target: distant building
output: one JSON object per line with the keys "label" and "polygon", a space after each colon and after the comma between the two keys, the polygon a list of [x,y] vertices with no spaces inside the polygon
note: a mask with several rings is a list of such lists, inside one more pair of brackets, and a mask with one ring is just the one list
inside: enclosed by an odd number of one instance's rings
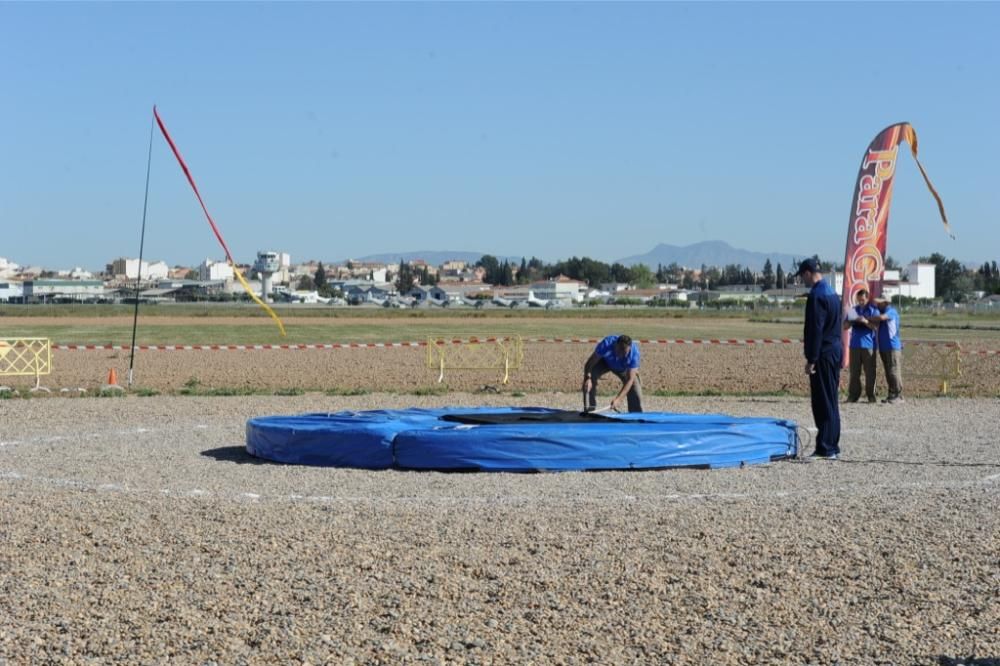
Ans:
{"label": "distant building", "polygon": [[266,270],[270,275],[269,283],[275,284],[282,283],[290,283],[293,274],[291,270],[290,253],[271,251],[258,251],[256,260],[253,267],[257,272],[262,273]]}
{"label": "distant building", "polygon": [[[898,296],[904,296],[917,299],[934,299],[936,295],[936,282],[935,265],[930,263],[911,262],[906,271],[907,280],[900,280],[899,271],[885,271],[883,282],[883,294],[888,297]],[[890,276],[890,272],[896,275]]]}
{"label": "distant building", "polygon": [[413,298],[418,304],[428,300],[440,302],[446,302],[450,301],[448,292],[436,285],[432,286],[420,285],[414,285],[405,295]]}
{"label": "distant building", "polygon": [[[906,270],[906,280],[901,280],[900,270],[892,269],[884,271],[882,283],[882,294],[888,298],[903,296],[916,299],[934,299],[936,295],[935,264],[914,261],[910,263]],[[843,294],[843,272],[834,272],[834,289],[839,294]]]}
{"label": "distant building", "polygon": [[23,293],[24,301],[31,303],[44,302],[93,301],[105,299],[108,295],[103,282],[99,280],[34,279],[23,282]]}
{"label": "distant building", "polygon": [[716,287],[718,291],[726,293],[747,293],[756,295],[760,295],[763,291],[763,289],[760,285],[752,284],[733,284]]}
{"label": "distant building", "polygon": [[0,302],[20,302],[23,296],[23,288],[21,282],[13,281],[0,281]]}
{"label": "distant building", "polygon": [[135,279],[140,277],[140,268],[141,270],[141,279],[146,280],[156,280],[168,277],[169,268],[164,261],[149,262],[135,258],[127,258],[121,257],[113,261],[109,268],[108,272],[114,276],[123,276],[130,279]]}
{"label": "distant building", "polygon": [[373,303],[380,304],[387,298],[395,292],[392,286],[384,283],[377,284],[367,281],[354,281],[345,284],[343,290],[346,299],[350,304],[357,305],[367,303]]}
{"label": "distant building", "polygon": [[547,301],[583,302],[588,288],[586,283],[561,275],[548,280],[531,283],[530,288],[535,298]]}
{"label": "distant building", "polygon": [[440,274],[445,276],[458,277],[467,267],[467,262],[459,260],[450,260],[440,264]]}
{"label": "distant building", "polygon": [[443,293],[450,303],[459,304],[471,304],[483,299],[490,300],[493,295],[493,290],[491,286],[484,284],[480,282],[442,281],[435,286]]}
{"label": "distant building", "polygon": [[336,278],[340,279],[342,278],[368,280],[375,282],[383,282],[387,281],[387,274],[390,269],[385,263],[379,262],[364,262],[349,260],[344,265],[336,267]]}
{"label": "distant building", "polygon": [[216,261],[206,258],[198,268],[198,279],[201,281],[223,281],[232,280],[234,277],[232,266],[226,262],[220,261]]}
{"label": "distant building", "polygon": [[613,295],[615,299],[630,299],[639,301],[643,303],[649,302],[650,300],[663,298],[664,294],[661,290],[654,288],[648,289],[630,289],[617,291]]}
{"label": "distant building", "polygon": [[142,291],[139,298],[152,302],[166,300],[174,300],[180,302],[185,302],[209,300],[226,292],[228,283],[224,280],[208,281],[202,281],[182,279],[161,279],[155,283],[155,288]]}
{"label": "distant building", "polygon": [[809,289],[803,286],[800,287],[790,286],[785,288],[779,289],[778,288],[767,290],[763,294],[768,300],[777,304],[787,304],[796,302],[797,299],[804,298],[808,295]]}

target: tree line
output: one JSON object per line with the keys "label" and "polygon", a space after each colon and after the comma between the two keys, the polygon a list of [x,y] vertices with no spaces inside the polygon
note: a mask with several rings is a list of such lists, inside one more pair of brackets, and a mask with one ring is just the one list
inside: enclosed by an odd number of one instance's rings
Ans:
{"label": "tree line", "polygon": [[[595,286],[608,283],[630,284],[639,289],[650,288],[659,283],[673,283],[684,289],[712,289],[734,285],[754,285],[763,290],[788,288],[796,283],[794,266],[786,272],[780,263],[773,265],[769,258],[759,272],[738,263],[720,267],[702,265],[699,270],[682,267],[675,262],[666,266],[658,265],[655,271],[644,264],[626,266],[620,263],[607,263],[587,257],[575,257],[548,264],[536,257],[522,258],[519,264],[487,254],[474,264],[484,270],[484,283],[502,286],[522,285],[553,278],[561,275]],[[946,301],[961,302],[968,299],[974,290],[991,294],[1000,294],[1000,270],[996,261],[989,261],[974,269],[967,268],[956,259],[934,253],[917,261],[935,265],[935,281],[938,297]],[[425,266],[416,268],[401,259],[395,271],[389,271],[386,279],[394,284],[400,293],[406,293],[414,284],[433,285],[440,279]],[[315,289],[324,297],[336,294],[327,281],[325,270],[321,262],[313,276],[303,276],[296,285],[300,289]],[[825,261],[814,255],[823,272],[842,271],[843,265]],[[886,258],[886,269],[902,270],[900,266],[891,256]],[[901,276],[904,281],[908,277],[903,271]]]}
{"label": "tree line", "polygon": [[964,302],[970,297],[972,292],[979,291],[989,294],[1000,294],[1000,274],[996,260],[985,262],[976,269],[969,269],[956,259],[950,259],[939,253],[934,253],[929,256],[921,257],[918,261],[924,263],[930,263],[935,265],[935,283],[938,297],[945,301],[954,302]]}
{"label": "tree line", "polygon": [[779,262],[775,271],[769,258],[765,263],[763,271],[757,272],[738,264],[728,265],[722,268],[701,266],[700,271],[682,267],[675,262],[665,266],[659,264],[655,271],[642,263],[629,266],[616,262],[610,264],[587,257],[574,257],[549,264],[533,257],[529,260],[523,258],[518,268],[507,260],[501,261],[492,255],[484,255],[475,265],[484,268],[484,281],[491,284],[510,286],[554,278],[561,275],[595,286],[607,283],[618,283],[629,284],[640,289],[651,288],[660,283],[674,283],[685,289],[710,288],[741,284],[758,284],[764,289],[787,287],[788,277]]}

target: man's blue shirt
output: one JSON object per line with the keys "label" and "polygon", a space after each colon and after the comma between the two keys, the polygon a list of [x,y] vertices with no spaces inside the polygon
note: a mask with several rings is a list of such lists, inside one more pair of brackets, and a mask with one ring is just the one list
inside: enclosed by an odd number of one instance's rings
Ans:
{"label": "man's blue shirt", "polygon": [[[858,323],[851,326],[850,345],[850,349],[870,349],[874,350],[876,347],[876,332],[866,325]],[[860,316],[869,321],[876,319],[880,314],[876,306],[870,303],[863,306],[854,306],[854,311]]]}
{"label": "man's blue shirt", "polygon": [[898,313],[892,306],[888,306],[884,314],[888,319],[880,323],[878,331],[878,347],[880,351],[902,350],[902,344],[899,335],[899,329],[900,321]]}
{"label": "man's blue shirt", "polygon": [[623,372],[630,368],[638,369],[640,364],[640,357],[639,346],[634,340],[627,354],[622,358],[615,355],[615,345],[620,335],[611,335],[606,337],[596,346],[595,351],[605,362],[609,368],[615,372]]}

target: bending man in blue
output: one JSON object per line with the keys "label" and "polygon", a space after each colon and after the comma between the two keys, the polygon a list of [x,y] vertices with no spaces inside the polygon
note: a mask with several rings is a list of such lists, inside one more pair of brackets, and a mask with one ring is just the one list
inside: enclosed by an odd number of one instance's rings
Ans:
{"label": "bending man in blue", "polygon": [[641,388],[638,373],[640,362],[639,345],[626,335],[609,335],[599,342],[585,364],[583,389],[586,412],[596,410],[596,396],[597,382],[602,375],[608,372],[614,373],[622,382],[622,387],[618,394],[611,401],[610,407],[615,410],[623,398],[627,396],[628,412],[642,412],[641,401]]}
{"label": "bending man in blue", "polygon": [[809,458],[837,459],[839,455],[840,425],[839,402],[839,382],[843,351],[841,336],[842,309],[840,300],[834,290],[823,278],[816,260],[810,258],[801,262],[798,273],[805,285],[811,288],[807,298],[803,338],[804,342],[805,372],[809,377],[812,410],[817,429],[815,452]]}

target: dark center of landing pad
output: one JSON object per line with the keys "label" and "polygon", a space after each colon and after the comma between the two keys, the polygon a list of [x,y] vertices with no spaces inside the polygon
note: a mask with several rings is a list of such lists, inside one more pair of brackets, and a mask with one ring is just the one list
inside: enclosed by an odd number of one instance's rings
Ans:
{"label": "dark center of landing pad", "polygon": [[599,414],[541,408],[492,407],[356,411],[253,418],[247,422],[246,448],[251,455],[279,462],[370,469],[393,469],[508,471],[628,470],[679,467],[728,467],[763,463],[796,455],[799,446],[796,423],[780,419],[650,412],[627,414]]}
{"label": "dark center of landing pad", "polygon": [[444,421],[480,425],[496,425],[525,423],[574,424],[615,423],[636,423],[640,420],[622,421],[603,414],[579,412],[566,410],[551,410],[543,412],[523,412],[513,411],[507,412],[463,413],[445,414],[440,418]]}

